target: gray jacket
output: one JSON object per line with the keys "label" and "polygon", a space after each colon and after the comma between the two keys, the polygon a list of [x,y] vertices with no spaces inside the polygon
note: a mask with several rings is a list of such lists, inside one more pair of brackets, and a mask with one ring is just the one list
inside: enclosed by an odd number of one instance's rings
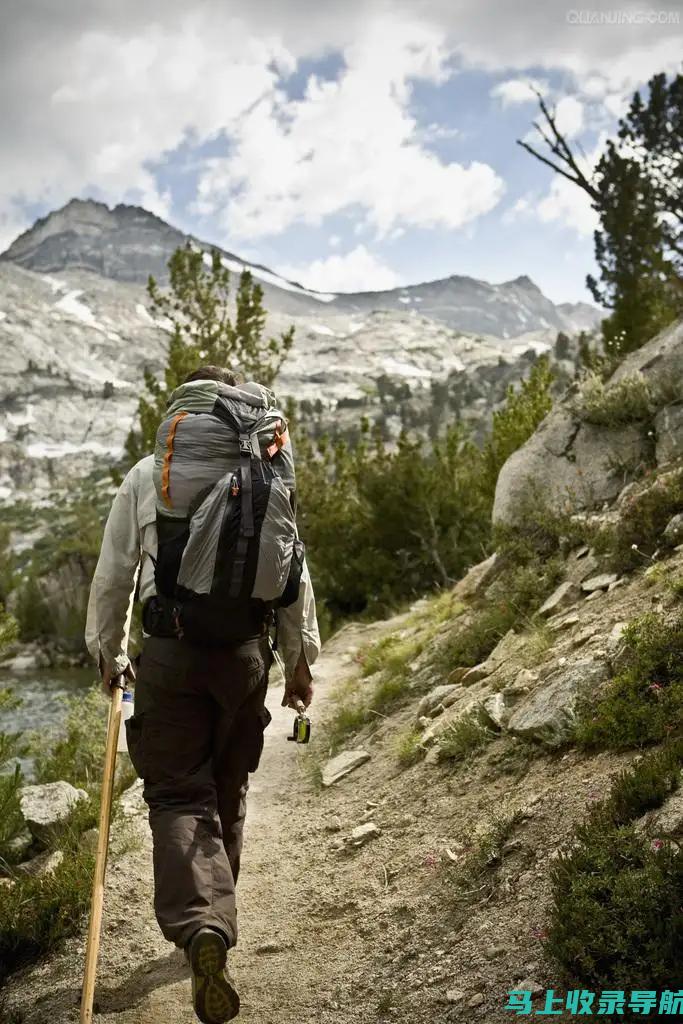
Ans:
{"label": "gray jacket", "polygon": [[[154,565],[157,549],[155,490],[153,480],[154,456],[148,456],[136,464],[127,474],[114,500],[105,529],[101,549],[90,592],[85,637],[88,650],[94,658],[113,666],[115,674],[122,672],[128,663],[127,651],[134,597],[139,574],[139,594],[141,602],[155,594]],[[292,606],[278,610],[278,642],[289,680],[302,650],[309,666],[316,660],[320,650],[320,641],[313,590],[308,569],[305,564],[298,601]]]}

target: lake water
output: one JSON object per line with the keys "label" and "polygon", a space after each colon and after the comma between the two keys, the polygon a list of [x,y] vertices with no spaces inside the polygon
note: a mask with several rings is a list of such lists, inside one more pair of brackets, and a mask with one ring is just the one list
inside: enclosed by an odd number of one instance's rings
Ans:
{"label": "lake water", "polygon": [[[92,669],[46,670],[13,674],[0,672],[0,690],[9,688],[22,702],[15,708],[0,710],[0,732],[34,732],[59,734],[69,710],[70,698],[85,694],[95,683],[95,673]],[[22,766],[30,776],[31,766],[29,761],[22,761]]]}

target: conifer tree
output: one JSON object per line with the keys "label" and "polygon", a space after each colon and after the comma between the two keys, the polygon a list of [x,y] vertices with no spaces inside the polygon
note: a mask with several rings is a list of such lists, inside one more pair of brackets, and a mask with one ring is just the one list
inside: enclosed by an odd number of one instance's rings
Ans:
{"label": "conifer tree", "polygon": [[625,116],[619,122],[616,139],[610,140],[592,173],[585,171],[585,165],[558,128],[555,114],[539,94],[540,122],[535,124],[547,152],[540,152],[525,139],[518,142],[525,150],[586,192],[601,220],[594,237],[596,259],[600,272],[599,280],[589,276],[587,283],[596,301],[612,311],[603,322],[603,336],[607,353],[618,356],[638,348],[683,313],[683,76],[679,74],[670,80],[662,73],[651,78],[646,99],[637,91]]}
{"label": "conifer tree", "polygon": [[153,277],[149,278],[147,288],[152,316],[166,324],[170,335],[168,357],[162,381],[158,380],[148,369],[145,373],[146,394],[141,397],[138,409],[138,425],[130,433],[126,442],[126,451],[131,464],[152,451],[159,422],[163,419],[170,394],[201,363],[224,366],[270,387],[294,341],[294,327],[276,337],[265,338],[266,311],[263,306],[263,290],[247,269],[241,273],[232,315],[230,297],[230,272],[224,265],[220,252],[213,250],[209,256],[189,242],[174,252],[169,261],[169,287],[162,290]]}

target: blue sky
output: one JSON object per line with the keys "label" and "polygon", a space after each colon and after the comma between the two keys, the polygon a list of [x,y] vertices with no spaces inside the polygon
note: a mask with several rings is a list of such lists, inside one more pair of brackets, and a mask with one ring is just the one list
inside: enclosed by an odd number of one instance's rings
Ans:
{"label": "blue sky", "polygon": [[67,17],[51,17],[36,0],[27,0],[4,35],[0,86],[16,107],[0,117],[0,247],[38,216],[76,196],[137,202],[201,237],[321,290],[379,288],[462,273],[498,282],[527,273],[555,301],[586,299],[585,275],[593,270],[593,217],[585,196],[524,153],[515,140],[528,135],[536,109],[529,81],[540,87],[574,142],[582,146],[590,166],[611,133],[628,97],[654,72],[678,67],[682,32],[675,15],[626,24],[580,25],[560,0],[529,0],[523,10],[504,3],[350,1],[334,11],[302,0],[255,0],[249,6],[208,0],[194,8],[178,2],[112,5],[74,0]]}

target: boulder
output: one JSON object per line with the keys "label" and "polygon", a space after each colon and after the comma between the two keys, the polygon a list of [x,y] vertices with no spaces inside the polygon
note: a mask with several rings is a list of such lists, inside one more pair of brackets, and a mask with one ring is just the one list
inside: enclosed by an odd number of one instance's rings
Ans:
{"label": "boulder", "polygon": [[64,859],[64,851],[60,850],[53,851],[45,851],[28,861],[17,866],[16,871],[25,875],[33,877],[44,877],[53,873],[60,866]]}
{"label": "boulder", "polygon": [[678,790],[669,797],[661,808],[652,817],[650,821],[650,830],[675,837],[683,837],[683,790]]}
{"label": "boulder", "polygon": [[503,692],[493,694],[484,701],[482,706],[485,714],[496,728],[501,729],[506,726],[513,708],[519,702],[519,698],[511,697],[503,691]]}
{"label": "boulder", "polygon": [[64,781],[24,786],[19,793],[20,809],[26,824],[32,835],[40,841],[44,840],[52,830],[65,824],[80,801],[88,799],[88,795],[84,790],[76,788]]}
{"label": "boulder", "polygon": [[580,587],[571,581],[567,581],[560,584],[556,589],[546,600],[538,610],[537,615],[542,618],[548,618],[570,607],[575,604],[580,600],[582,595]]}
{"label": "boulder", "polygon": [[667,406],[658,412],[655,418],[655,431],[657,439],[656,448],[656,456],[657,464],[661,466],[683,457],[683,405],[682,403]]}
{"label": "boulder", "polygon": [[581,422],[565,400],[549,414],[531,438],[506,461],[499,474],[494,501],[493,520],[496,524],[515,526],[524,520],[530,502],[545,504],[550,512],[559,514],[594,508],[610,503],[617,497],[623,486],[623,474],[617,470],[618,465],[646,463],[648,454],[648,440],[639,424],[630,424],[609,428]]}
{"label": "boulder", "polygon": [[444,705],[447,698],[463,689],[456,684],[444,684],[436,687],[421,699],[418,705],[416,714],[418,718],[429,715],[440,705]]}
{"label": "boulder", "polygon": [[618,575],[614,573],[602,573],[583,581],[581,585],[581,590],[586,593],[590,594],[596,591],[605,590],[611,585],[618,581]]}
{"label": "boulder", "polygon": [[486,663],[482,663],[468,669],[462,677],[462,686],[467,687],[481,681],[489,676],[491,672]]}
{"label": "boulder", "polygon": [[496,574],[500,566],[499,556],[495,552],[484,561],[470,568],[466,575],[457,583],[454,589],[454,595],[461,600],[470,600],[480,594],[490,583]]}
{"label": "boulder", "polygon": [[576,701],[579,694],[595,689],[609,678],[609,670],[606,662],[585,658],[564,665],[557,669],[514,709],[507,724],[507,731],[520,737],[542,742],[550,746],[556,746],[569,738],[573,727]]}
{"label": "boulder", "polygon": [[322,776],[322,786],[329,787],[355,770],[356,768],[370,760],[371,754],[361,748],[344,751],[330,760],[323,769]]}
{"label": "boulder", "polygon": [[678,513],[671,518],[663,532],[663,538],[667,545],[673,547],[679,544],[683,541],[683,513]]}

